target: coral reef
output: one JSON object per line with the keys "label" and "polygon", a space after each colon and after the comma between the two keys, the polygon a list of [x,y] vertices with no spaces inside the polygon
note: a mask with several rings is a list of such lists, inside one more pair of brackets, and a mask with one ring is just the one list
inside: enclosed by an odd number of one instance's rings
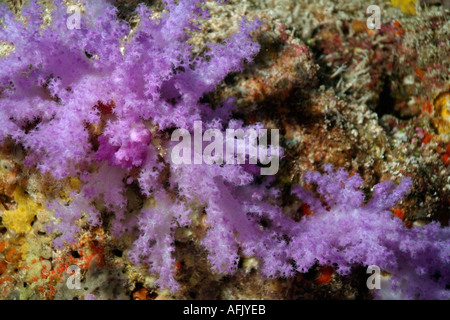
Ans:
{"label": "coral reef", "polygon": [[[450,24],[447,14],[448,1],[371,1],[381,9],[380,29],[368,28],[367,2],[335,0],[307,1],[302,0],[156,1],[31,1],[0,4],[0,299],[137,299],[450,299],[450,129]],[[196,135],[196,121],[226,138],[203,149],[188,145],[190,164],[173,161],[177,132]],[[239,148],[252,149],[245,136],[227,136],[230,129],[260,134],[268,129],[271,144],[258,145],[259,163],[248,154],[247,163],[218,161],[218,149],[233,148],[232,157],[238,157]],[[262,155],[281,155],[280,169],[275,176],[260,175]],[[375,265],[382,269],[382,290],[368,288],[366,268]],[[277,146],[272,129],[279,129],[281,149]],[[204,154],[214,144],[214,154]],[[194,162],[203,155],[203,163]]]}

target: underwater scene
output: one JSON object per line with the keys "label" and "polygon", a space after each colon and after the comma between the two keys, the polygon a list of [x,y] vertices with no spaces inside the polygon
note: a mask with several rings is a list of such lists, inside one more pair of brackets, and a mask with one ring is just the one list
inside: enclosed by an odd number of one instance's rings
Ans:
{"label": "underwater scene", "polygon": [[1,0],[0,5],[0,300],[450,300],[450,0]]}

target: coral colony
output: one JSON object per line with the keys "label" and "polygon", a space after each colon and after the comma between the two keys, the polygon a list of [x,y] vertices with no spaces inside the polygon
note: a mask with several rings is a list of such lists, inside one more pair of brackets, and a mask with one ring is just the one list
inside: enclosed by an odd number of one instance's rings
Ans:
{"label": "coral colony", "polygon": [[[255,36],[265,23],[262,19],[240,19],[238,31],[230,34],[221,42],[207,44],[202,52],[195,51],[191,36],[200,29],[200,23],[212,19],[204,0],[177,1],[167,0],[158,15],[143,3],[136,7],[138,24],[118,18],[118,8],[102,0],[86,0],[71,12],[63,1],[54,1],[50,19],[42,19],[49,11],[36,1],[31,1],[21,9],[22,20],[5,4],[0,4],[0,41],[11,49],[0,58],[0,140],[23,157],[24,169],[31,177],[13,191],[2,187],[15,203],[2,209],[3,225],[19,235],[26,235],[36,219],[45,214],[51,216],[40,230],[50,237],[50,248],[64,260],[63,253],[87,271],[96,259],[84,261],[89,252],[105,251],[106,241],[121,245],[120,259],[145,276],[152,275],[151,288],[173,294],[183,291],[186,284],[178,271],[190,261],[179,258],[179,233],[185,232],[198,252],[203,252],[210,274],[233,275],[240,271],[242,261],[254,261],[260,279],[294,279],[317,270],[326,270],[336,278],[353,277],[356,269],[378,266],[389,281],[384,281],[380,290],[371,290],[375,298],[424,299],[450,299],[450,228],[436,221],[421,226],[405,224],[392,210],[401,208],[414,183],[410,177],[402,177],[396,184],[387,179],[368,188],[360,174],[326,163],[315,171],[303,172],[301,180],[286,188],[278,177],[280,163],[288,156],[278,136],[286,133],[261,122],[249,122],[239,115],[235,100],[231,97],[214,106],[204,98],[228,77],[251,67],[261,47]],[[28,287],[50,299],[64,284],[64,263],[59,276],[54,258],[52,268],[39,268],[54,280],[51,285],[41,279],[29,280]],[[41,261],[33,246],[21,251],[23,261]],[[303,214],[296,218],[285,207],[286,198]],[[105,298],[98,291],[85,293],[86,299]],[[41,185],[43,197],[33,196],[31,181],[37,188]],[[78,25],[68,25],[68,18],[76,19],[79,13]],[[23,230],[16,227],[25,222]]]}

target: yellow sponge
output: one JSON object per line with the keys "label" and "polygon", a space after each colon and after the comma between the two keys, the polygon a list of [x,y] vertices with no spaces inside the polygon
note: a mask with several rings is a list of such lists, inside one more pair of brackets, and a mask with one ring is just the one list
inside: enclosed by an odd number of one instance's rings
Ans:
{"label": "yellow sponge", "polygon": [[416,6],[417,0],[390,0],[391,7],[392,6],[401,9],[402,12],[408,14],[416,14]]}
{"label": "yellow sponge", "polygon": [[17,210],[4,211],[2,218],[3,225],[8,229],[11,229],[17,233],[25,233],[31,230],[31,224],[38,211],[42,210],[41,206],[33,201],[31,198],[26,195],[21,187],[16,187],[14,194],[14,199],[17,204]]}

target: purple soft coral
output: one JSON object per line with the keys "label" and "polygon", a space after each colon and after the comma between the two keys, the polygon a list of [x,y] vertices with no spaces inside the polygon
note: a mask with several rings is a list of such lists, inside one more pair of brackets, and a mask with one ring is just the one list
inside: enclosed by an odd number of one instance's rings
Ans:
{"label": "purple soft coral", "polygon": [[[436,223],[410,229],[404,226],[401,220],[393,217],[389,209],[399,201],[408,192],[411,185],[411,178],[404,178],[397,187],[390,181],[385,181],[375,186],[372,199],[364,206],[364,195],[358,188],[363,184],[358,174],[351,177],[342,169],[335,172],[330,166],[325,166],[325,174],[310,172],[305,175],[305,181],[316,185],[320,198],[315,197],[311,191],[298,187],[293,188],[294,193],[311,207],[313,215],[304,218],[299,224],[301,235],[293,239],[292,246],[296,247],[295,260],[300,270],[305,271],[315,262],[325,265],[336,264],[338,273],[345,274],[349,273],[352,266],[359,265],[367,266],[375,265],[394,274],[394,281],[402,282],[401,293],[397,296],[402,298],[441,299],[448,298],[450,292],[444,288],[450,282],[450,228],[442,228]],[[437,274],[441,275],[439,279],[432,279]]]}
{"label": "purple soft coral", "polygon": [[[193,122],[202,118],[214,124],[228,119],[217,119],[217,112],[199,101],[202,96],[213,89],[229,72],[241,70],[244,60],[250,61],[259,49],[259,45],[251,39],[250,32],[258,27],[258,23],[241,22],[241,31],[220,44],[212,45],[202,59],[191,54],[187,30],[196,28],[195,20],[208,15],[201,7],[203,0],[165,2],[167,11],[157,20],[151,18],[152,12],[142,4],[137,9],[140,19],[139,24],[130,36],[130,26],[117,18],[117,10],[105,1],[84,1],[85,13],[80,18],[80,28],[69,29],[66,24],[68,17],[65,2],[55,1],[56,10],[52,12],[52,26],[42,27],[41,8],[36,0],[24,7],[23,14],[27,19],[27,25],[17,20],[4,4],[0,4],[0,10],[5,28],[0,29],[0,39],[14,46],[14,51],[1,59],[0,78],[1,97],[0,102],[0,142],[10,137],[27,150],[26,165],[35,165],[43,172],[51,172],[55,177],[78,176],[82,182],[81,191],[66,205],[54,200],[49,206],[61,222],[49,228],[60,230],[63,235],[54,241],[59,249],[67,242],[74,241],[78,230],[75,221],[82,217],[82,212],[88,213],[90,224],[100,225],[100,212],[90,204],[101,201],[105,209],[115,213],[115,220],[111,224],[113,234],[118,235],[130,229],[125,224],[126,203],[125,187],[135,179],[145,195],[150,196],[164,189],[158,178],[169,159],[159,159],[157,148],[152,144],[150,129],[192,128]],[[155,229],[169,231],[168,226],[182,219],[177,216],[162,218],[165,209],[143,212],[139,220],[142,230],[134,248],[148,254],[147,234]],[[150,270],[161,275],[161,285],[175,287],[169,271],[173,260],[166,258]],[[168,250],[165,255],[170,255],[171,242],[160,231],[154,241],[162,240],[161,246]],[[144,257],[135,255],[131,254],[135,262],[160,260],[154,253]],[[164,208],[171,212],[170,205],[164,200]],[[158,199],[167,199],[159,193]],[[139,173],[132,177],[131,170]],[[230,110],[230,102],[225,109]]]}
{"label": "purple soft coral", "polygon": [[[112,165],[117,165],[127,169],[144,164],[150,134],[146,127],[150,121],[161,129],[172,127],[190,128],[193,122],[212,111],[199,102],[200,98],[215,87],[229,72],[239,70],[244,59],[250,60],[259,49],[258,44],[252,41],[248,33],[258,25],[242,22],[241,32],[233,36],[222,45],[213,45],[207,57],[200,59],[191,55],[185,28],[194,28],[193,21],[198,18],[200,0],[179,2],[166,1],[171,13],[164,13],[159,21],[150,19],[152,12],[142,5],[137,9],[142,21],[125,43],[122,55],[121,42],[131,32],[128,24],[117,19],[115,8],[104,1],[85,1],[86,13],[80,19],[80,29],[69,30],[65,23],[68,17],[64,1],[56,1],[52,27],[41,28],[41,9],[35,0],[24,8],[23,15],[27,16],[28,26],[14,19],[13,15],[3,3],[0,7],[6,29],[0,29],[0,39],[14,46],[14,52],[1,60],[0,85],[2,96],[0,100],[0,140],[10,137],[28,149],[26,164],[37,165],[43,172],[50,172],[58,178],[79,173],[79,161],[92,159],[93,153],[88,127],[106,120],[103,135],[99,137],[100,147],[95,157],[98,161],[107,160]],[[113,103],[115,107],[108,115],[103,115],[95,105]]]}

